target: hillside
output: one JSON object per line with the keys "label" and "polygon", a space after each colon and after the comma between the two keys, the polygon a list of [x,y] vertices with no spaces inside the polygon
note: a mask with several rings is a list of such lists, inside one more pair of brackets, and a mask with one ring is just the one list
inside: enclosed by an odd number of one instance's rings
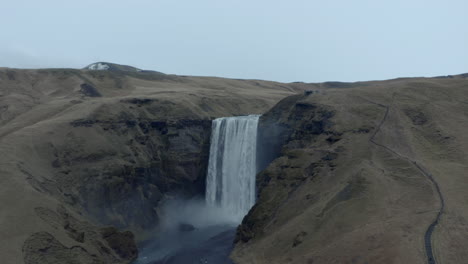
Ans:
{"label": "hillside", "polygon": [[[29,70],[0,68],[0,214],[0,254],[4,263],[130,263],[137,255],[137,245],[158,227],[160,204],[165,198],[177,196],[190,197],[203,195],[204,190],[212,119],[219,117],[262,113],[259,129],[264,170],[257,175],[258,201],[238,229],[235,248],[231,256],[238,263],[421,263],[426,261],[427,247],[432,247],[436,258],[442,263],[461,263],[466,257],[468,216],[466,191],[468,154],[468,75],[433,78],[408,78],[383,81],[348,83],[332,82],[316,84],[276,82],[172,75],[103,62],[95,67],[80,69],[49,69]],[[429,236],[431,243],[426,244],[425,235],[433,222],[435,229]]]}
{"label": "hillside", "polygon": [[[148,71],[127,71],[124,66],[118,70],[43,69],[39,70],[0,69],[0,146],[1,180],[0,199],[3,205],[0,214],[0,232],[4,238],[0,243],[0,253],[4,263],[22,263],[24,253],[26,263],[33,263],[42,257],[42,263],[54,263],[51,257],[62,263],[80,255],[84,262],[128,260],[136,256],[129,253],[122,257],[117,253],[129,247],[118,243],[113,253],[100,235],[98,226],[109,225],[131,230],[139,241],[158,223],[158,203],[167,195],[178,193],[187,196],[199,195],[204,187],[204,180],[211,125],[211,118],[265,112],[279,100],[301,89],[300,85],[289,85],[272,82],[177,76]],[[45,254],[37,250],[41,248],[54,248]]]}
{"label": "hillside", "polygon": [[465,248],[468,243],[468,213],[466,202],[468,197],[466,192],[468,163],[468,80],[465,75],[442,78],[417,78],[350,84],[286,98],[262,116],[260,126],[263,136],[260,140],[275,142],[267,131],[281,131],[274,136],[282,147],[276,159],[257,176],[257,183],[259,190],[257,203],[245,218],[238,230],[236,246],[232,256],[237,263],[463,263],[468,256]]}

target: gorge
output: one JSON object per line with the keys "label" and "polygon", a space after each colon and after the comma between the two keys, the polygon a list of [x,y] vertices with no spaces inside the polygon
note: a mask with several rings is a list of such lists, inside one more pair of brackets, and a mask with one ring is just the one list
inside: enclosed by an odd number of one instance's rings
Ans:
{"label": "gorge", "polygon": [[255,187],[257,144],[258,114],[249,116],[225,117],[212,120],[212,126],[208,166],[206,181],[205,204],[199,201],[189,200],[183,200],[175,203],[171,201],[167,202],[168,211],[162,216],[168,224],[160,230],[154,242],[142,249],[138,263],[180,264],[199,263],[232,263],[228,258],[234,238],[235,229],[255,202]]}

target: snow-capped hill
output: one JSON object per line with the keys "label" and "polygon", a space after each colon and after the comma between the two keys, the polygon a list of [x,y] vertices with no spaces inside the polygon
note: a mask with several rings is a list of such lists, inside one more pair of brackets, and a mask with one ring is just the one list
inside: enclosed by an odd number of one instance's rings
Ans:
{"label": "snow-capped hill", "polygon": [[135,76],[139,76],[141,78],[151,79],[164,78],[168,77],[163,73],[157,71],[149,70],[143,70],[132,66],[113,63],[101,61],[99,62],[95,62],[81,69],[87,71],[95,71],[108,72],[112,74],[122,74]]}
{"label": "snow-capped hill", "polygon": [[84,68],[86,70],[99,70],[103,71],[103,70],[107,71],[120,72],[142,72],[142,70],[132,66],[118,64],[106,62],[96,62],[89,65]]}
{"label": "snow-capped hill", "polygon": [[107,70],[111,67],[110,66],[104,63],[103,63],[97,62],[99,63],[94,63],[89,65],[89,66],[86,67],[86,69],[91,70]]}

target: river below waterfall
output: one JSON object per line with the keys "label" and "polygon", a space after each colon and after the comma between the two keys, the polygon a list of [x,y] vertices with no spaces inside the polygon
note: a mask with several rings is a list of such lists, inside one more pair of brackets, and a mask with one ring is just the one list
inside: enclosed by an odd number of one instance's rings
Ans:
{"label": "river below waterfall", "polygon": [[[140,252],[141,256],[137,264],[203,264],[207,263],[220,264],[227,264],[232,263],[228,257],[233,245],[233,241],[235,234],[235,227],[229,226],[213,226],[196,230],[183,235],[178,235],[179,240],[177,245],[169,245],[165,239],[154,241]],[[158,252],[164,255],[157,252],[169,247],[173,248],[172,252]],[[169,242],[174,244],[174,241]]]}

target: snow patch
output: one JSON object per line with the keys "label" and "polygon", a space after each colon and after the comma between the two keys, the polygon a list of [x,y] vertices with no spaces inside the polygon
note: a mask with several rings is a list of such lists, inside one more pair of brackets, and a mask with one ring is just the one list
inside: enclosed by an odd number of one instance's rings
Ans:
{"label": "snow patch", "polygon": [[89,65],[87,68],[90,70],[107,70],[111,67],[109,65],[101,63],[96,63]]}

